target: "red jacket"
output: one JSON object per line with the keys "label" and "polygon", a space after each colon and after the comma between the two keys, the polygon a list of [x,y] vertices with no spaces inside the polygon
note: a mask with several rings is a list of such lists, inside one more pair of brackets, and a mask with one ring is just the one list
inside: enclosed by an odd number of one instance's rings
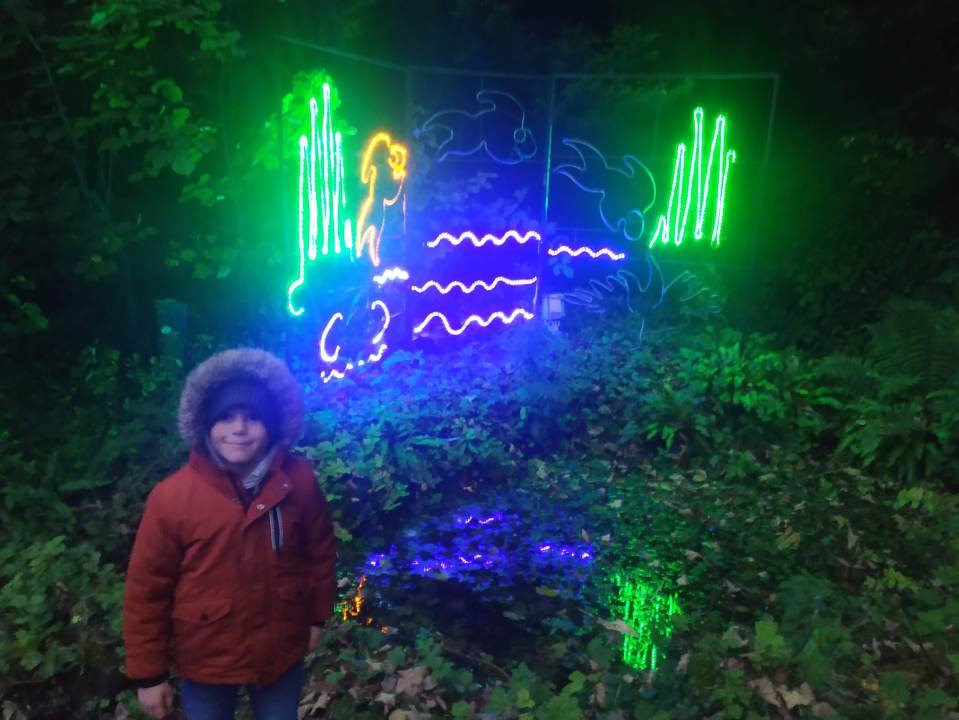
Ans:
{"label": "red jacket", "polygon": [[150,493],[136,538],[126,578],[124,618],[127,675],[133,679],[160,677],[169,671],[172,660],[181,676],[197,682],[267,685],[307,653],[310,624],[331,617],[335,595],[335,541],[325,501],[309,464],[281,450],[273,460],[260,492],[245,511],[228,475],[201,452],[192,451],[188,464],[162,482]]}

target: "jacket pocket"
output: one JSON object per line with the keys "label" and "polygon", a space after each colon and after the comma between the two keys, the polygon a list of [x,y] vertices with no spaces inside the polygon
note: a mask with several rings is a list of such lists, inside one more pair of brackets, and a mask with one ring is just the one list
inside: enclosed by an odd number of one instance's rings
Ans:
{"label": "jacket pocket", "polygon": [[232,603],[230,598],[224,597],[175,604],[172,614],[174,619],[202,625],[212,624],[225,617],[230,611]]}
{"label": "jacket pocket", "polygon": [[196,667],[206,667],[220,664],[222,658],[234,652],[237,639],[231,629],[232,619],[231,615],[232,601],[227,596],[175,604],[172,614],[174,630],[174,644],[176,663],[181,669],[185,666]]}

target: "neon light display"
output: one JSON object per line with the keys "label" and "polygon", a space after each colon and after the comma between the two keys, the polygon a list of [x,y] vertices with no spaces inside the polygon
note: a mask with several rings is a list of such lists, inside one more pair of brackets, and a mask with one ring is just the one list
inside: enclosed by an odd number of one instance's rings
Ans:
{"label": "neon light display", "polygon": [[474,515],[456,516],[455,521],[456,526],[460,528],[467,527],[474,523],[479,526],[485,526],[503,519],[503,513],[499,512],[495,512],[487,516]]}
{"label": "neon light display", "polygon": [[[622,155],[623,169],[611,165],[603,153],[590,143],[580,140],[565,138],[562,142],[579,156],[579,164],[567,164],[556,167],[553,172],[564,175],[583,191],[599,195],[599,213],[604,226],[615,232],[622,231],[628,240],[635,241],[641,237],[645,228],[645,215],[656,201],[656,182],[649,169],[633,155]],[[632,205],[638,197],[648,199],[642,207]]]}
{"label": "neon light display", "polygon": [[368,364],[373,364],[381,361],[388,347],[385,343],[380,345],[376,351],[368,356],[365,360],[361,359],[354,363],[350,362],[345,365],[342,370],[332,369],[328,371],[323,371],[320,376],[325,384],[333,380],[340,380],[345,378],[348,373],[358,367],[362,367]]}
{"label": "neon light display", "polygon": [[[385,130],[369,137],[358,165],[351,163],[351,183],[358,173],[364,196],[347,211],[343,136],[335,130],[331,83],[323,83],[322,94],[310,99],[310,129],[298,139],[299,160],[297,241],[299,256],[298,276],[288,285],[287,310],[297,318],[321,299],[311,294],[308,302],[298,296],[311,269],[307,264],[322,256],[348,254],[351,260],[369,258],[371,268],[358,283],[356,268],[350,269],[348,278],[327,278],[323,296],[340,308],[366,297],[367,307],[382,313],[382,324],[366,322],[348,335],[356,340],[364,328],[363,341],[373,343],[354,350],[337,322],[347,323],[343,312],[333,313],[321,328],[318,344],[324,382],[345,377],[351,371],[381,360],[387,347],[383,341],[392,322],[407,309],[393,303],[400,293],[384,286],[391,281],[423,297],[401,294],[417,306],[411,321],[402,323],[405,334],[442,336],[437,324],[449,335],[460,336],[473,326],[486,328],[534,319],[542,287],[533,267],[544,268],[540,251],[546,247],[553,268],[572,280],[570,258],[624,264],[592,268],[572,292],[561,292],[545,280],[545,292],[559,303],[559,317],[572,305],[601,313],[608,307],[642,314],[641,339],[649,312],[661,306],[668,288],[691,275],[684,272],[667,285],[658,266],[645,253],[647,269],[626,271],[627,253],[616,249],[623,244],[607,233],[602,241],[580,246],[585,236],[561,235],[544,246],[541,232],[524,228],[444,232],[424,238],[427,250],[447,245],[466,253],[493,246],[497,266],[474,274],[470,258],[448,252],[452,267],[416,277],[422,266],[411,259],[410,271],[402,267],[383,267],[383,236],[398,234],[400,217],[406,234],[406,184],[410,171],[410,150]],[[549,116],[549,144],[543,176],[543,217],[547,216],[552,173],[563,175],[576,189],[556,181],[573,201],[556,234],[599,231],[595,202],[603,227],[632,241],[650,236],[646,217],[656,202],[657,185],[648,167],[631,154],[608,158],[597,146],[583,140],[563,137],[564,162],[553,169],[553,106]],[[737,154],[726,146],[727,118],[717,115],[710,148],[705,150],[703,107],[693,110],[693,139],[677,145],[671,191],[649,244],[681,244],[690,235],[699,241],[708,233],[712,247],[720,244],[729,172]],[[437,153],[433,159],[440,163],[452,156],[487,156],[498,164],[515,165],[533,157],[539,151],[522,104],[510,93],[484,89],[476,94],[479,111],[446,110],[432,114],[414,134]],[[683,294],[680,303],[696,302],[697,317],[718,313],[715,293],[699,285]],[[522,193],[518,193],[514,217],[531,217]],[[584,229],[575,214],[594,217]],[[383,301],[368,296],[387,298],[398,312],[395,316]],[[525,296],[512,291],[528,287],[532,303]],[[350,298],[334,298],[338,290],[350,293]],[[545,318],[547,323],[558,329],[558,319]],[[507,171],[527,176],[523,167]],[[650,332],[671,329],[655,326]]]}
{"label": "neon light display", "polygon": [[[305,163],[309,208],[309,240],[308,255],[310,260],[316,260],[320,220],[323,226],[323,239],[322,254],[327,255],[330,249],[330,237],[333,236],[335,255],[342,251],[341,243],[339,213],[341,208],[345,208],[346,198],[341,133],[334,132],[331,104],[331,88],[328,82],[323,84],[323,112],[319,130],[317,126],[318,104],[315,98],[310,100],[311,122],[311,134],[308,140],[305,135],[300,138],[301,160],[301,173],[304,168],[304,153],[306,157]],[[318,187],[318,172],[322,167],[322,187]],[[348,235],[349,228],[344,226],[344,236]]]}
{"label": "neon light display", "polygon": [[613,600],[614,610],[621,615],[624,622],[636,631],[637,636],[623,635],[623,659],[626,664],[634,668],[644,670],[654,670],[662,658],[662,651],[658,649],[655,642],[657,638],[667,639],[673,630],[669,618],[682,612],[676,594],[663,594],[654,589],[652,584],[637,578],[628,578],[621,574],[615,574],[613,578],[617,591]]}
{"label": "neon light display", "polygon": [[506,278],[501,276],[494,279],[491,283],[481,280],[475,281],[468,286],[460,281],[453,281],[444,286],[436,281],[429,281],[422,285],[414,285],[411,289],[418,293],[424,293],[434,288],[441,294],[445,295],[456,289],[465,294],[469,294],[480,288],[486,291],[492,291],[497,285],[502,284],[513,287],[534,285],[538,278]]}
{"label": "neon light display", "polygon": [[367,580],[367,576],[361,576],[351,601],[344,602],[341,608],[342,618],[345,621],[351,618],[356,618],[361,614],[365,599],[363,590]]}
{"label": "neon light display", "polygon": [[384,314],[384,322],[379,332],[376,334],[372,340],[372,344],[377,345],[382,339],[390,324],[391,318],[390,312],[385,303],[381,300],[374,300],[371,305],[372,308],[380,308]]}
{"label": "neon light display", "polygon": [[539,233],[535,231],[529,231],[521,235],[517,230],[510,230],[500,236],[493,234],[486,234],[481,237],[470,231],[464,232],[457,236],[444,232],[440,234],[434,239],[427,243],[427,248],[435,248],[442,242],[446,241],[455,246],[459,245],[468,240],[477,248],[482,247],[488,243],[498,246],[503,246],[508,240],[514,240],[520,244],[525,244],[531,240],[542,241]]}
{"label": "neon light display", "polygon": [[[573,305],[581,305],[593,312],[603,312],[601,301],[618,288],[624,289],[626,307],[630,313],[635,312],[631,302],[633,288],[642,294],[648,291],[652,283],[652,277],[648,278],[645,286],[635,273],[623,270],[608,276],[601,280],[595,278],[590,280],[587,286],[580,287],[569,293],[563,293],[564,302]],[[660,284],[661,292],[655,303],[650,309],[655,309],[662,302],[663,288]]]}
{"label": "neon light display", "polygon": [[[322,255],[330,253],[330,240],[332,235],[334,254],[339,254],[344,246],[348,249],[353,245],[350,219],[340,222],[340,215],[346,204],[345,175],[341,133],[334,131],[331,101],[331,85],[323,83],[323,116],[318,125],[319,107],[316,98],[310,99],[310,136],[302,135],[299,140],[298,226],[299,275],[288,288],[288,310],[295,316],[301,316],[305,308],[295,306],[293,295],[304,284],[306,259],[317,260],[318,242],[321,222],[323,236]],[[308,217],[307,237],[304,241],[304,214]]]}
{"label": "neon light display", "polygon": [[[389,133],[381,132],[373,136],[366,147],[361,167],[361,182],[368,187],[367,195],[362,204],[356,223],[356,238],[355,253],[358,258],[362,256],[364,248],[369,247],[369,256],[374,267],[379,267],[380,263],[379,249],[386,220],[388,208],[393,207],[403,198],[401,208],[405,217],[405,200],[404,189],[409,154],[406,147],[393,141]],[[379,170],[373,159],[385,153],[392,179],[396,184],[395,192],[391,194],[378,185],[387,185],[379,182]]]}
{"label": "neon light display", "polygon": [[521,308],[517,308],[507,315],[501,311],[497,311],[485,318],[475,315],[470,315],[459,328],[453,328],[444,314],[439,312],[432,312],[412,331],[416,334],[421,333],[434,318],[438,319],[450,335],[459,336],[473,323],[487,328],[494,320],[499,320],[505,324],[512,324],[518,317],[527,320],[535,318],[533,314]]}
{"label": "neon light display", "polygon": [[688,226],[689,210],[692,203],[695,182],[696,209],[693,235],[696,240],[702,239],[704,222],[709,204],[710,187],[714,160],[717,164],[715,195],[715,212],[711,240],[712,247],[719,247],[729,168],[736,160],[735,150],[725,150],[725,138],[726,122],[725,116],[719,115],[716,120],[705,176],[702,171],[703,153],[703,108],[697,107],[693,114],[694,137],[685,189],[684,180],[687,172],[685,144],[681,143],[677,149],[672,185],[666,214],[660,217],[658,225],[649,247],[653,247],[657,240],[665,244],[671,241],[677,246],[681,244]]}
{"label": "neon light display", "polygon": [[606,256],[615,261],[620,261],[626,258],[625,253],[618,253],[608,248],[602,248],[598,250],[594,250],[588,247],[581,247],[574,249],[566,245],[562,245],[556,248],[550,248],[547,253],[551,256],[557,256],[563,254],[567,254],[576,257],[585,253],[590,257],[597,260],[599,257]]}
{"label": "neon light display", "polygon": [[510,512],[476,508],[474,512],[464,515],[445,516],[428,521],[433,530],[421,526],[411,529],[413,534],[439,538],[427,545],[422,544],[391,546],[387,552],[369,553],[362,567],[362,572],[375,576],[396,574],[428,577],[442,575],[461,580],[476,588],[485,588],[492,583],[500,590],[506,577],[549,577],[550,587],[560,587],[565,594],[574,595],[582,586],[582,579],[591,571],[595,561],[595,551],[590,543],[569,540],[576,537],[576,531],[569,527],[555,527],[544,537],[531,527],[531,520]]}
{"label": "neon light display", "polygon": [[344,318],[343,313],[337,312],[330,318],[321,335],[319,343],[320,357],[326,363],[332,363],[337,361],[341,349],[338,344],[332,355],[327,352],[325,345],[327,336],[334,324],[338,321],[342,321]]}
{"label": "neon light display", "polygon": [[[354,362],[348,362],[340,369],[325,370],[321,372],[321,378],[324,383],[345,378],[347,373],[357,368],[381,361],[388,346],[381,342],[390,324],[392,316],[385,302],[381,300],[374,300],[371,304],[371,309],[379,309],[383,314],[383,319],[381,327],[371,341],[374,346],[378,346],[376,350],[367,357],[358,359]],[[321,359],[328,364],[336,362],[339,357],[341,349],[339,344],[331,355],[326,348],[327,336],[336,322],[344,320],[344,313],[337,312],[330,318],[321,335],[319,345]]]}
{"label": "neon light display", "polygon": [[392,281],[404,281],[409,280],[410,276],[406,271],[398,267],[394,268],[388,269],[381,273],[372,277],[373,281],[382,286],[386,283]]}
{"label": "neon light display", "polygon": [[489,158],[503,165],[513,165],[533,157],[537,151],[537,144],[531,130],[526,127],[526,112],[518,99],[511,94],[499,91],[483,90],[476,93],[476,99],[483,109],[473,113],[457,109],[442,110],[429,117],[413,134],[418,138],[433,134],[439,139],[435,161],[441,163],[449,156],[468,156],[484,150]]}

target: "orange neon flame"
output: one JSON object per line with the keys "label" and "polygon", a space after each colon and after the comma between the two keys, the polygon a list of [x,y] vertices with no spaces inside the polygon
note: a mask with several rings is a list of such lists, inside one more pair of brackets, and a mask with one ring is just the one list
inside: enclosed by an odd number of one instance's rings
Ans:
{"label": "orange neon flame", "polygon": [[[368,186],[368,193],[361,206],[356,225],[355,242],[356,257],[361,257],[365,246],[369,244],[369,253],[372,264],[377,268],[380,264],[379,250],[386,219],[386,209],[394,205],[403,195],[404,228],[405,226],[405,200],[404,189],[409,153],[405,146],[393,142],[391,136],[385,132],[378,132],[368,143],[361,166],[361,182]],[[373,163],[374,152],[381,146],[387,151],[387,165],[391,168],[392,179],[398,183],[395,195],[390,198],[383,197],[378,224],[370,222],[370,214],[377,196],[376,189],[379,168]]]}
{"label": "orange neon flame", "polygon": [[367,579],[367,575],[363,575],[360,579],[353,598],[344,603],[342,609],[342,619],[345,621],[352,617],[358,617],[361,613],[365,598],[362,593],[364,587]]}

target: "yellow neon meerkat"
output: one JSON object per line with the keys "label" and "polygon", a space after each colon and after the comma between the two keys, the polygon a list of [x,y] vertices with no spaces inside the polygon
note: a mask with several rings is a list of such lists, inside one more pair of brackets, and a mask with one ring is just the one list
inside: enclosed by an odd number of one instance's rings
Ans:
{"label": "yellow neon meerkat", "polygon": [[[393,141],[388,133],[380,132],[373,136],[367,146],[361,167],[361,182],[368,187],[367,195],[361,206],[356,225],[356,240],[355,245],[356,257],[362,257],[364,246],[369,245],[369,256],[374,267],[378,267],[380,263],[379,248],[385,224],[387,208],[396,205],[403,193],[407,171],[408,151],[406,147]],[[395,194],[390,197],[378,195],[377,183],[379,170],[373,159],[380,154],[375,151],[381,148],[385,152],[387,165],[391,169],[392,179],[398,183]],[[381,202],[375,202],[381,196]],[[371,215],[375,205],[376,211]]]}

